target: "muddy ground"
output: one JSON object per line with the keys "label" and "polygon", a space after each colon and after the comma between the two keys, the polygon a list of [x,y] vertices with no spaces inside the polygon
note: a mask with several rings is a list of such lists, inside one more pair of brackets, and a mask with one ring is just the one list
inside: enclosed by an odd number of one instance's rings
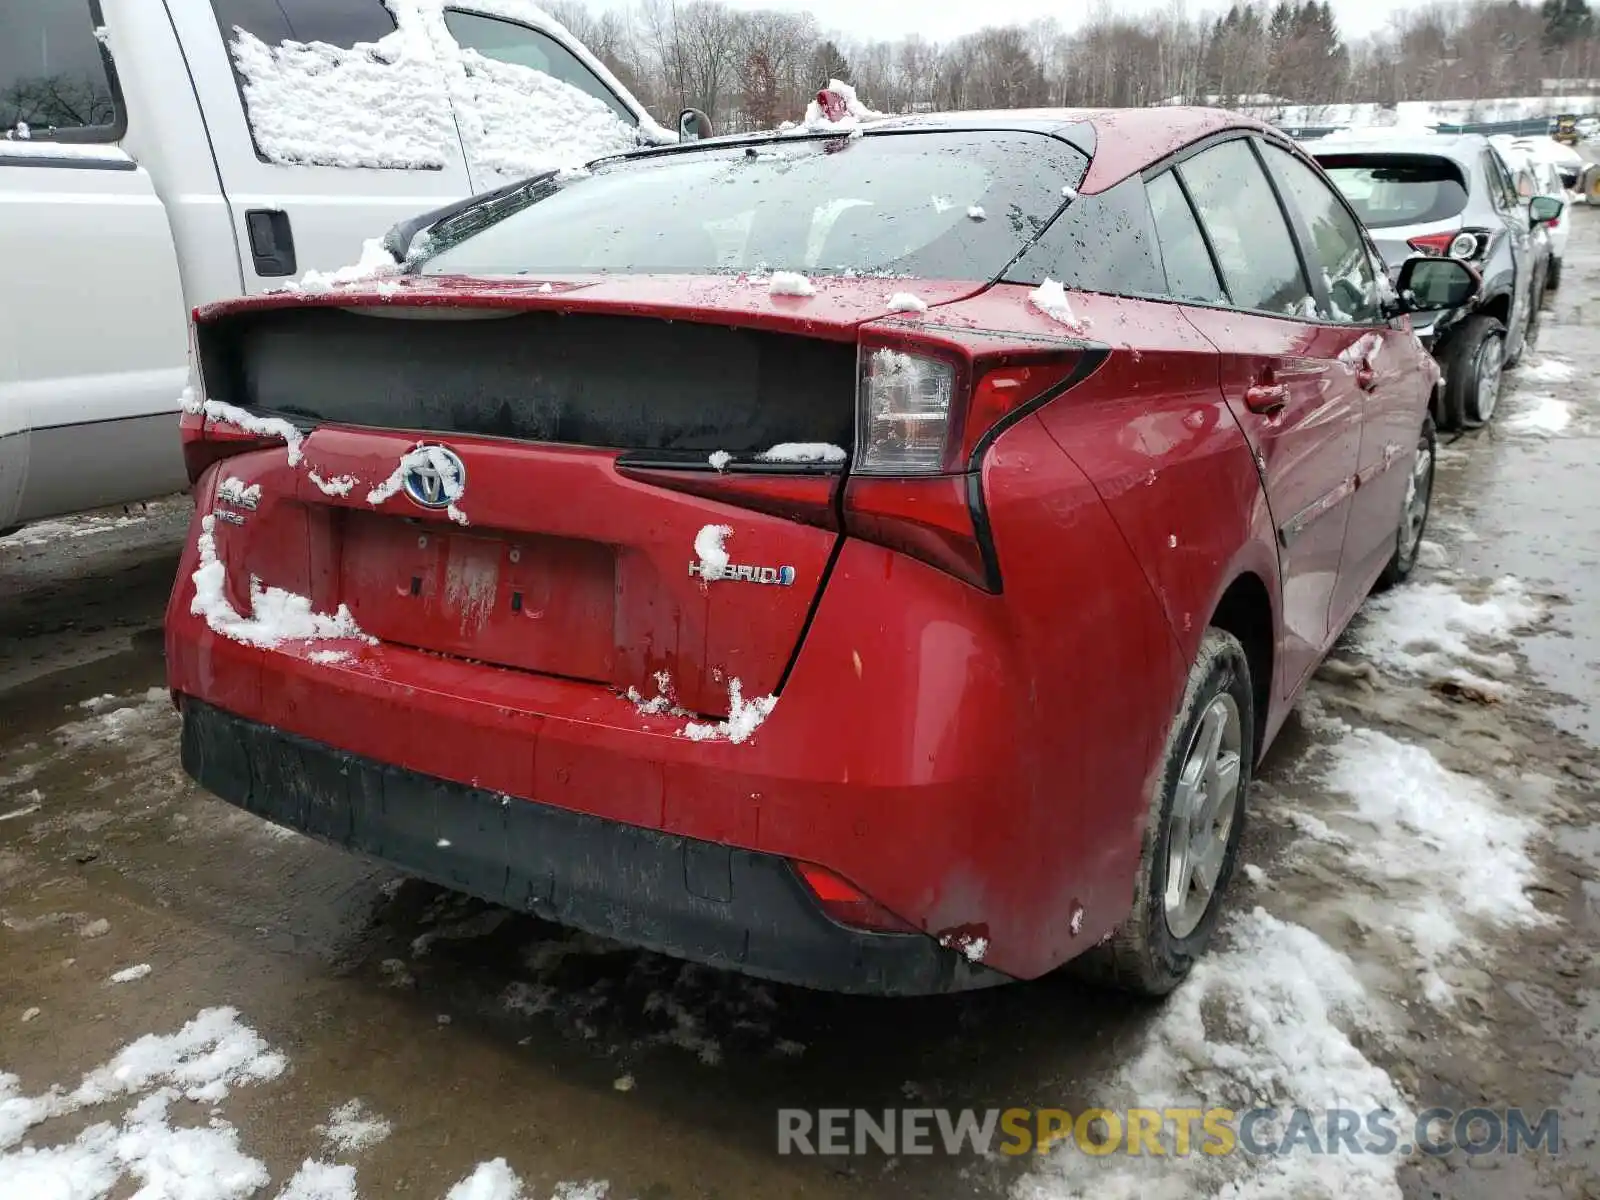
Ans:
{"label": "muddy ground", "polygon": [[[481,1162],[503,1156],[538,1196],[564,1181],[609,1180],[613,1197],[1207,1195],[1231,1182],[1252,1196],[1600,1197],[1600,823],[1600,384],[1600,213],[1578,211],[1562,288],[1546,315],[1539,353],[1517,373],[1493,426],[1446,443],[1422,587],[1480,602],[1509,574],[1537,614],[1406,667],[1359,621],[1271,753],[1258,784],[1222,971],[1194,981],[1194,1013],[1209,1046],[1184,1050],[1182,1006],[1131,1005],[1058,978],[965,996],[910,1001],[847,999],[748,981],[595,942],[410,880],[256,821],[196,792],[177,766],[176,719],[164,694],[159,626],[187,519],[186,501],[38,526],[0,541],[0,1062],[20,1096],[66,1086],[144,1033],[172,1033],[206,1006],[229,1005],[289,1062],[283,1075],[173,1121],[225,1119],[278,1186],[308,1157],[355,1164],[361,1195],[440,1196]],[[774,1112],[779,1106],[1082,1106],[1180,1094],[1334,1104],[1351,1078],[1412,1104],[1561,1111],[1561,1154],[1414,1157],[1354,1173],[1160,1170],[1128,1181],[1117,1164],[972,1157],[801,1159],[775,1153]],[[1463,934],[1443,951],[1424,950],[1415,914],[1464,907],[1446,871],[1404,868],[1440,849],[1427,830],[1354,817],[1338,772],[1354,748],[1389,747],[1368,730],[1420,749],[1500,820],[1527,822],[1526,909],[1461,916]],[[373,1145],[332,1148],[317,1127],[352,1098],[392,1128]],[[1282,976],[1318,979],[1324,948],[1359,983],[1363,998],[1319,1008],[1328,991],[1273,993]],[[27,1136],[39,1148],[68,1144],[90,1118],[116,1120],[115,1105],[37,1125]],[[1306,1023],[1282,1051],[1256,1026],[1270,1024]],[[1448,852],[1475,857],[1452,823]],[[1296,1046],[1313,1046],[1319,1075],[1297,1060]],[[143,963],[150,973],[122,984],[109,977]],[[1301,955],[1291,926],[1319,947]],[[1259,965],[1263,989],[1238,983]],[[1481,856],[1496,857],[1492,823]]]}

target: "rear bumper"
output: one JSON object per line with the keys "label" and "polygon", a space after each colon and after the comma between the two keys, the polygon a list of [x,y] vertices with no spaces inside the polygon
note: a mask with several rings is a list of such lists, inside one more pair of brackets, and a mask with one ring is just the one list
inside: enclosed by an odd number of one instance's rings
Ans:
{"label": "rear bumper", "polygon": [[521,799],[387,765],[249,720],[186,696],[183,701],[182,762],[188,774],[228,803],[329,843],[393,864],[407,873],[572,927],[703,964],[793,984],[849,993],[899,995],[942,993],[1004,982],[1008,977],[970,962],[925,934],[873,934],[838,925],[821,912],[786,860],[781,857],[657,831]]}

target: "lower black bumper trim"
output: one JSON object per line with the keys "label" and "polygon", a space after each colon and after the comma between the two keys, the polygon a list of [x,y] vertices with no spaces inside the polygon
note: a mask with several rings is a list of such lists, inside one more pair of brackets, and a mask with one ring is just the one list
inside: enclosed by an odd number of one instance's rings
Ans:
{"label": "lower black bumper trim", "polygon": [[933,994],[1003,983],[1009,977],[975,964],[923,934],[878,934],[846,928],[825,916],[786,860],[779,857],[650,830],[418,774],[356,755],[234,715],[189,697],[183,699],[182,763],[197,782],[227,802],[288,828],[388,863],[412,875],[568,926],[718,968],[829,991],[881,995]]}

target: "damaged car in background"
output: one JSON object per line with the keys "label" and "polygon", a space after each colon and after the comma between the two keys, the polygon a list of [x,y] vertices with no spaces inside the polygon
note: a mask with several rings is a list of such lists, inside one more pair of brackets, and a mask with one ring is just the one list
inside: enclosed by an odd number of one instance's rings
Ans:
{"label": "damaged car in background", "polygon": [[766,978],[855,993],[922,994],[1037,977],[1071,960],[1109,984],[1156,995],[1177,986],[1211,938],[1236,861],[1252,774],[1315,666],[1374,586],[1404,578],[1415,562],[1433,489],[1437,368],[1408,329],[1408,313],[1459,308],[1479,289],[1474,268],[1448,256],[1407,261],[1389,300],[1352,209],[1303,151],[1268,127],[1212,109],[855,118],[625,155],[515,185],[394,238],[404,273],[209,306],[197,315],[203,385],[182,422],[198,510],[166,617],[167,661],[187,772],[229,804],[448,886],[621,941]]}

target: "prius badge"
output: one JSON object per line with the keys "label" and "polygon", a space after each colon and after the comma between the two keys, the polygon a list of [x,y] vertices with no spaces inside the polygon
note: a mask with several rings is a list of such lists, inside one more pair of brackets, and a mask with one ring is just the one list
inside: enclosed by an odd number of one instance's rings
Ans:
{"label": "prius badge", "polygon": [[758,567],[745,564],[729,564],[719,567],[694,560],[689,563],[689,575],[707,582],[718,581],[740,581],[766,585],[791,586],[796,578],[795,568],[787,565],[775,567],[769,566]]}
{"label": "prius badge", "polygon": [[432,509],[445,509],[460,496],[465,483],[466,474],[465,465],[456,453],[441,445],[426,445],[407,456],[408,460],[402,482],[406,495],[421,507]]}

